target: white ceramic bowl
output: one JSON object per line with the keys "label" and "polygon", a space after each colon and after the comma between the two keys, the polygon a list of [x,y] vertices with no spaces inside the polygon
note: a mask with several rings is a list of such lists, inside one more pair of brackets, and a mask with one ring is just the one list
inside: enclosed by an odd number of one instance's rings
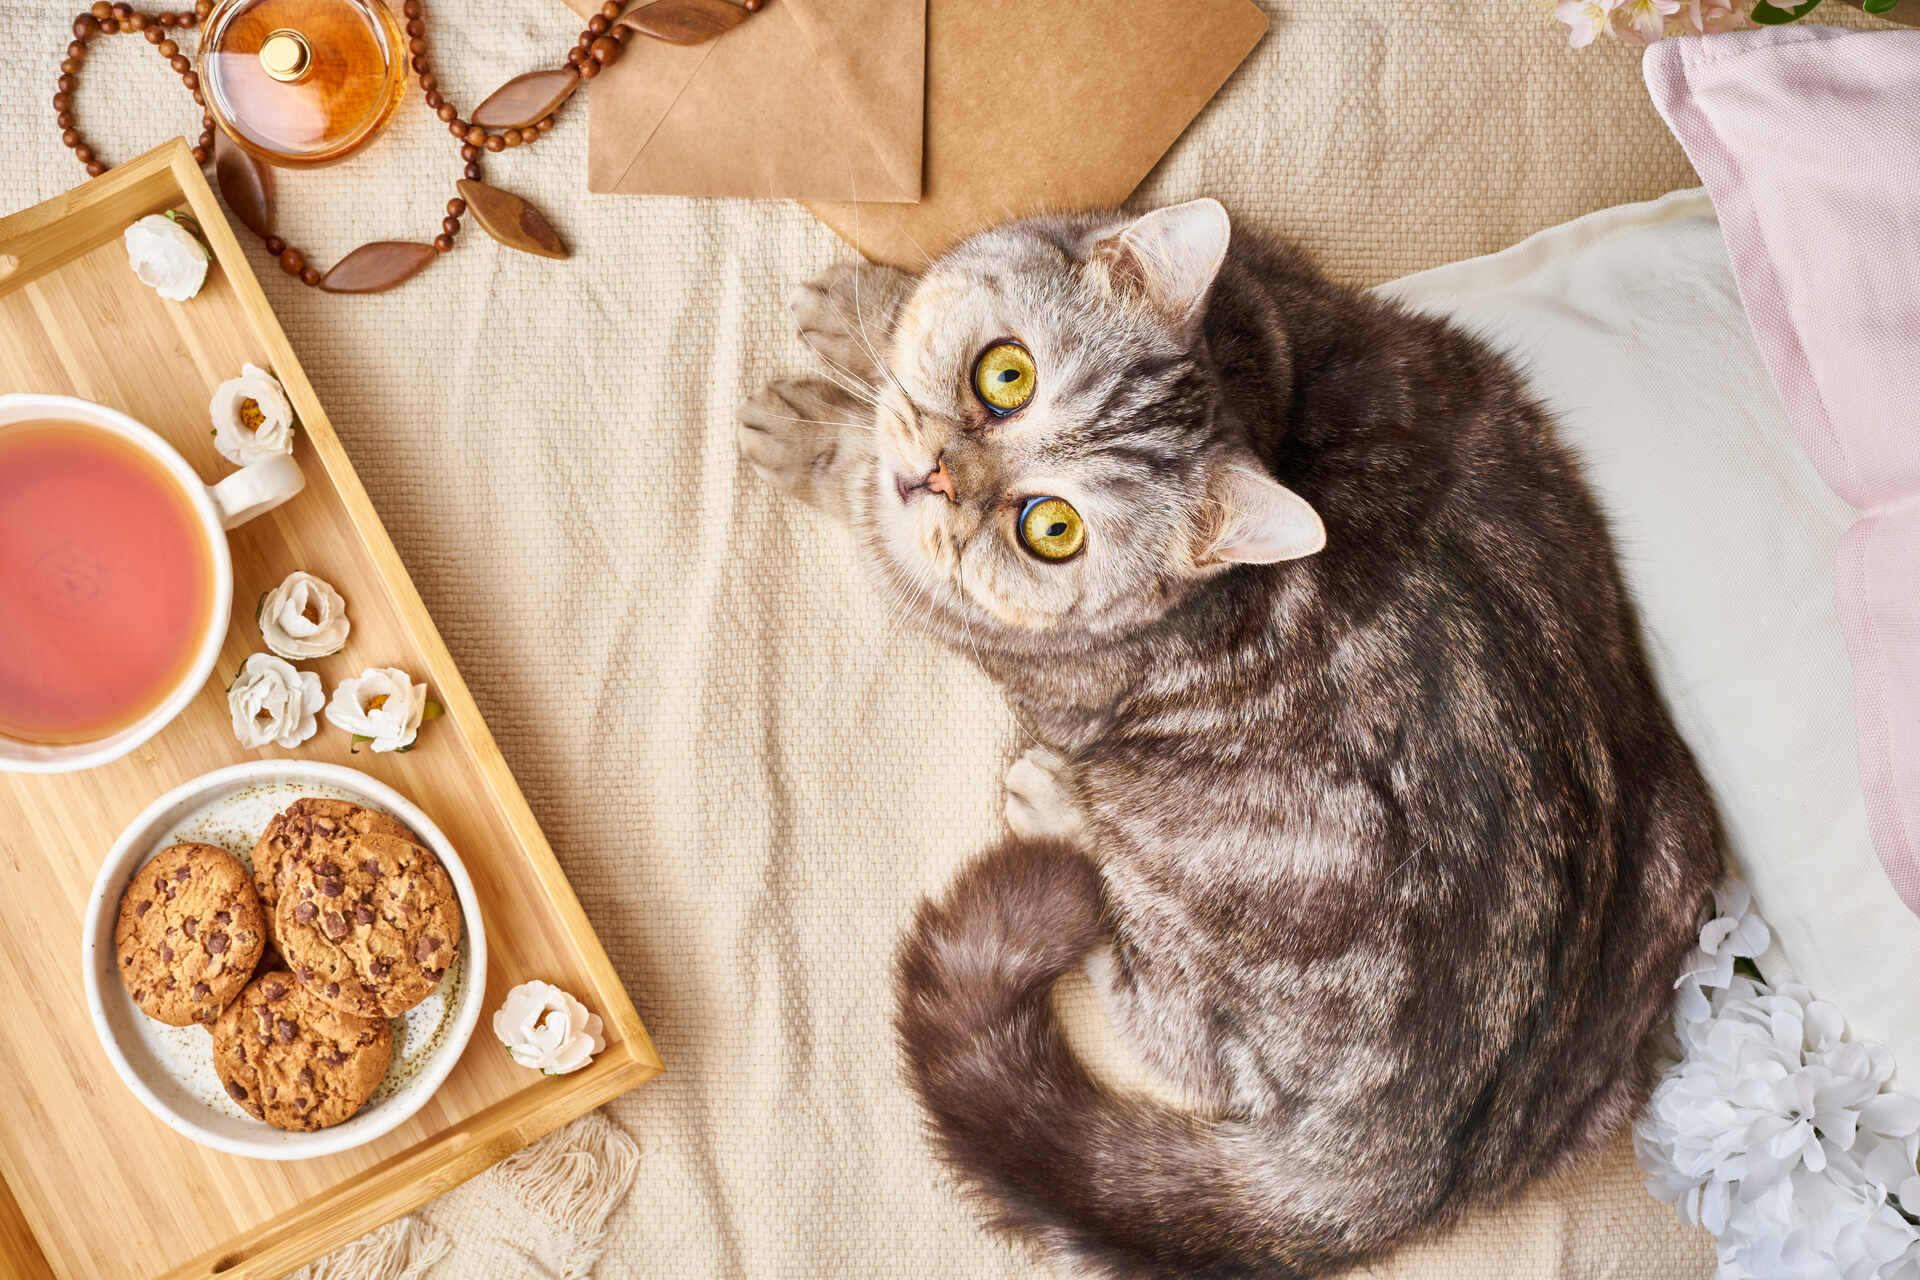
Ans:
{"label": "white ceramic bowl", "polygon": [[[159,797],[123,830],[97,876],[85,917],[82,951],[86,995],[97,1034],[117,1073],[148,1109],[184,1136],[230,1154],[274,1160],[302,1159],[345,1151],[384,1135],[415,1113],[444,1081],[463,1051],[480,1017],[486,988],[486,940],[474,886],[456,851],[429,817],[393,788],[354,769],[293,760],[263,760],[211,771]],[[308,1133],[284,1132],[249,1117],[224,1096],[212,1071],[210,1035],[200,1027],[169,1028],[150,1018],[134,1006],[117,971],[113,938],[122,892],[133,874],[162,848],[181,839],[201,838],[241,854],[264,827],[266,818],[302,794],[332,795],[386,811],[407,825],[443,863],[461,904],[464,928],[459,960],[433,996],[396,1023],[395,1066],[372,1100],[354,1117],[338,1125]]]}

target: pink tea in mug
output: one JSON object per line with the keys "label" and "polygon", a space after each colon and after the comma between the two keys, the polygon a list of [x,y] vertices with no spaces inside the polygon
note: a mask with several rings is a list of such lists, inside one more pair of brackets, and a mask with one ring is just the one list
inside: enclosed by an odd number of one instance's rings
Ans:
{"label": "pink tea in mug", "polygon": [[115,433],[80,423],[47,420],[0,428],[0,735],[49,745],[93,741],[131,725],[159,705],[190,670],[206,633],[214,589],[214,568],[203,525],[188,495],[159,461]]}

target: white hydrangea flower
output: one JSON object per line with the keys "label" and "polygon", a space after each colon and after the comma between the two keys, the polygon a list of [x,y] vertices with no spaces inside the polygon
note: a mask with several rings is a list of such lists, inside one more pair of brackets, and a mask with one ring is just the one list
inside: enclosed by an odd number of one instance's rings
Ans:
{"label": "white hydrangea flower", "polygon": [[350,630],[344,599],[329,583],[305,571],[295,571],[261,598],[257,621],[266,646],[283,658],[303,660],[329,656],[343,649]]}
{"label": "white hydrangea flower", "polygon": [[130,264],[137,277],[167,300],[184,301],[198,294],[207,276],[211,253],[199,238],[170,213],[143,216],[126,228],[123,237]]}
{"label": "white hydrangea flower", "polygon": [[427,712],[426,685],[413,683],[408,673],[396,668],[367,668],[357,677],[340,682],[326,707],[326,720],[360,739],[369,740],[375,753],[410,749]]}
{"label": "white hydrangea flower", "polygon": [[227,694],[234,733],[242,747],[257,748],[272,744],[291,749],[317,733],[317,716],[324,699],[319,677],[315,673],[299,671],[285,661],[270,654],[254,653],[244,662]]}
{"label": "white hydrangea flower", "polygon": [[1771,938],[1744,885],[1731,881],[1720,890],[1680,984],[1668,1065],[1635,1130],[1635,1147],[1651,1193],[1718,1237],[1719,1280],[1920,1280],[1920,1233],[1907,1216],[1920,1209],[1920,1101],[1884,1090],[1894,1071],[1892,1055],[1880,1045],[1847,1042],[1841,1010],[1788,981],[1776,987],[1737,972],[1735,961],[1763,953]]}
{"label": "white hydrangea flower", "polygon": [[248,362],[239,376],[223,382],[215,391],[209,405],[217,451],[236,466],[244,466],[278,455],[291,454],[293,447],[294,413],[282,385],[268,372]]}
{"label": "white hydrangea flower", "polygon": [[602,1020],[569,993],[550,983],[535,980],[511,988],[492,1021],[493,1032],[519,1065],[549,1074],[566,1074],[586,1066],[605,1046]]}

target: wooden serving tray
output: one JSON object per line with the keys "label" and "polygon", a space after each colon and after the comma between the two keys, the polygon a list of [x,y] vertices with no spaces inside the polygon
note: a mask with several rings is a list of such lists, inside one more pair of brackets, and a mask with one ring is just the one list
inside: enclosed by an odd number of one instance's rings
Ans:
{"label": "wooden serving tray", "polygon": [[[176,140],[40,206],[0,219],[0,390],[72,394],[123,410],[165,436],[209,483],[231,469],[213,448],[207,405],[213,388],[249,362],[270,368],[286,387],[301,423],[295,453],[308,485],[291,503],[231,533],[235,583],[232,623],[213,678],[178,720],[124,759],[89,771],[55,776],[0,775],[0,1276],[257,1280],[281,1275],[457,1185],[542,1134],[658,1074],[660,1060],[384,530],[186,143]],[[512,1064],[483,1019],[452,1075],[419,1113],[391,1134],[347,1154],[285,1164],[231,1157],[193,1143],[150,1115],[116,1075],[94,1034],[82,988],[81,919],[97,869],[121,828],[160,793],[196,775],[264,754],[348,764],[390,783],[429,813],[459,850],[478,889],[489,943],[488,1011],[511,985],[541,977],[574,992],[605,1019],[608,1049],[576,1074],[549,1078]],[[309,664],[327,688],[364,666],[400,666],[427,683],[447,715],[424,726],[412,753],[350,754],[348,735],[328,725],[294,752],[242,750],[232,735],[222,689],[248,654],[262,649],[253,616],[258,596],[296,568],[330,580],[347,599],[353,632],[344,654]],[[217,260],[200,295],[184,303],[166,302],[132,275],[119,234],[135,218],[170,208],[192,213],[204,229]]]}

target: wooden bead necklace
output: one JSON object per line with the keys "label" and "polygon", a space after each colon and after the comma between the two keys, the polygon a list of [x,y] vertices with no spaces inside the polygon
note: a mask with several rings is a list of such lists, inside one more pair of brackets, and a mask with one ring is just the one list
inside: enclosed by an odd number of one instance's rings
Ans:
{"label": "wooden bead necklace", "polygon": [[138,32],[167,61],[202,112],[202,128],[191,154],[201,166],[215,160],[218,185],[233,215],[259,238],[283,271],[309,286],[340,293],[378,292],[395,287],[453,248],[463,217],[469,214],[500,244],[541,256],[564,258],[568,253],[546,218],[524,198],[481,181],[483,155],[530,145],[553,128],[555,114],[581,85],[615,62],[634,33],[676,44],[696,44],[715,38],[761,8],[765,0],[654,0],[629,13],[624,0],[607,0],[579,34],[562,67],[518,76],[494,92],[465,118],[445,98],[432,68],[421,0],[403,0],[406,57],[426,102],[459,142],[463,173],[432,243],[381,241],[360,246],[323,273],[273,231],[273,182],[263,162],[219,132],[193,63],[174,36],[203,25],[216,8],[212,0],[196,0],[191,9],[147,13],[126,4],[98,0],[75,18],[52,102],[62,140],[92,177],[108,168],[78,131],[72,109],[79,73],[94,37]]}

